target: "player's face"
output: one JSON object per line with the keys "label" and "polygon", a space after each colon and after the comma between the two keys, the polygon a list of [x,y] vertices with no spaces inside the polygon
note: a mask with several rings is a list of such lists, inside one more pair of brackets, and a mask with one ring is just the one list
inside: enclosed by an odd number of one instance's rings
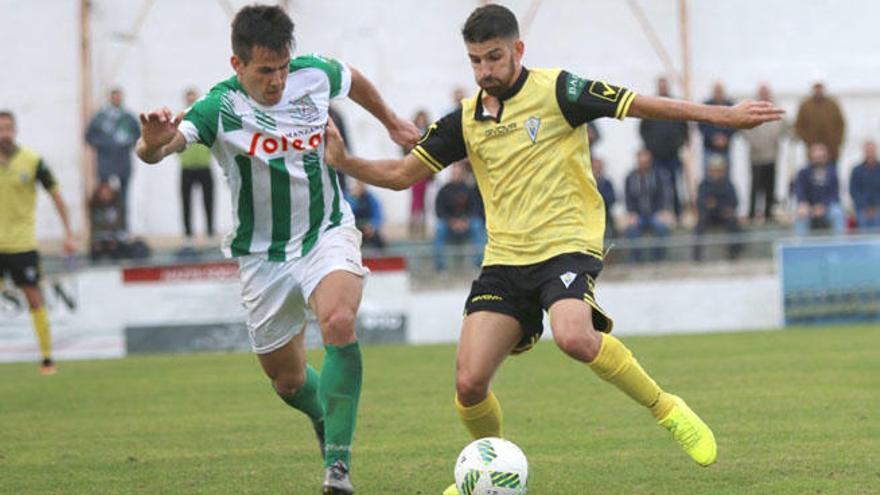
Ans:
{"label": "player's face", "polygon": [[5,154],[9,154],[15,150],[15,145],[16,131],[14,121],[7,117],[0,117],[0,150]]}
{"label": "player's face", "polygon": [[493,96],[499,96],[512,87],[520,73],[520,65],[525,46],[521,40],[496,38],[484,42],[476,43],[466,43],[468,54],[476,82],[485,91]]}
{"label": "player's face", "polygon": [[290,51],[286,49],[280,52],[274,51],[261,46],[254,46],[251,50],[251,59],[246,63],[235,55],[232,56],[231,62],[239,80],[248,95],[262,105],[273,106],[280,102],[284,91],[288,74],[288,66],[290,58]]}
{"label": "player's face", "polygon": [[865,142],[864,148],[864,152],[866,161],[873,162],[877,160],[877,146],[873,141]]}

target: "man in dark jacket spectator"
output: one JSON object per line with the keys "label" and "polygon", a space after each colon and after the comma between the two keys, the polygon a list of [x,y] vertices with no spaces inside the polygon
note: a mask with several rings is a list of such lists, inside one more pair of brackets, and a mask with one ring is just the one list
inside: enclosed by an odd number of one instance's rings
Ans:
{"label": "man in dark jacket spectator", "polygon": [[99,182],[112,182],[114,178],[118,183],[118,191],[123,209],[122,225],[127,226],[128,198],[127,194],[129,180],[131,175],[132,151],[140,135],[140,129],[138,118],[132,113],[123,107],[123,93],[121,89],[115,87],[110,94],[110,103],[96,114],[89,124],[85,138],[87,142],[95,149],[97,158],[97,173]]}
{"label": "man in dark jacket spectator", "polygon": [[[736,215],[736,209],[738,205],[738,199],[736,191],[727,171],[727,164],[720,155],[715,155],[710,160],[706,177],[701,182],[698,188],[697,200],[698,220],[694,233],[700,238],[709,227],[720,227],[730,234],[735,234],[739,232],[740,228]],[[728,244],[728,258],[733,259],[737,257],[741,248],[739,243],[732,242]],[[701,261],[703,248],[702,244],[699,239],[694,248],[694,257],[695,261]]]}
{"label": "man in dark jacket spectator", "polygon": [[616,201],[616,193],[613,185],[604,173],[604,160],[597,157],[592,157],[591,162],[593,175],[596,181],[598,190],[603,199],[605,211],[605,236],[606,240],[616,236],[617,232],[612,213],[612,209]]}
{"label": "man in dark jacket spectator", "polygon": [[[672,188],[669,175],[665,170],[654,167],[651,153],[646,149],[641,149],[637,154],[637,168],[627,176],[625,184],[625,196],[627,211],[627,222],[626,237],[632,240],[637,239],[647,230],[652,231],[655,236],[659,238],[666,237],[669,233],[669,226],[671,222]],[[654,258],[658,260],[665,257],[665,249],[661,246],[657,246],[654,250]],[[633,252],[634,261],[641,261],[641,250],[636,248]]]}
{"label": "man in dark jacket spectator", "polygon": [[477,188],[468,183],[467,162],[463,160],[452,165],[451,179],[439,190],[435,202],[435,211],[437,218],[434,242],[434,258],[435,268],[439,271],[446,270],[445,246],[452,241],[458,242],[469,240],[477,251],[474,261],[476,267],[481,265],[483,251],[486,241],[485,222],[482,216],[482,205]]}
{"label": "man in dark jacket spectator", "polygon": [[90,258],[96,261],[104,257],[115,259],[125,257],[128,245],[128,235],[124,228],[122,203],[118,194],[109,183],[103,182],[98,185],[89,201],[90,221],[91,225]]}
{"label": "man in dark jacket spectator", "polygon": [[877,147],[875,141],[867,141],[864,145],[864,161],[853,169],[850,179],[850,194],[854,203],[859,229],[871,228],[875,229],[880,228],[880,162],[878,162]]}
{"label": "man in dark jacket spectator", "polygon": [[355,223],[362,236],[363,245],[383,250],[386,244],[381,231],[383,216],[381,205],[374,195],[369,192],[364,184],[357,180],[349,179],[349,190],[343,194],[350,205],[355,218]]}
{"label": "man in dark jacket spectator", "polygon": [[836,235],[845,232],[845,220],[839,197],[839,184],[836,166],[830,159],[827,148],[824,144],[816,143],[809,147],[809,164],[798,172],[795,180],[794,187],[797,204],[797,215],[794,223],[795,233],[799,235],[805,235],[812,229],[826,229],[830,227]]}
{"label": "man in dark jacket spectator", "polygon": [[[713,155],[721,155],[727,163],[730,163],[730,148],[731,140],[736,131],[735,129],[724,128],[716,126],[712,124],[700,122],[699,129],[703,137],[704,159],[704,171],[710,160]],[[732,106],[734,102],[726,96],[725,88],[721,82],[716,82],[713,86],[713,90],[712,97],[704,102],[707,104]]]}
{"label": "man in dark jacket spectator", "polygon": [[[671,179],[673,199],[673,208],[676,220],[680,220],[682,208],[679,193],[679,178],[681,173],[682,165],[679,155],[681,149],[688,141],[688,128],[686,123],[682,121],[669,121],[645,119],[641,121],[639,131],[645,147],[652,155],[654,159],[654,166],[667,171]],[[664,76],[657,79],[657,87],[658,95],[664,97],[671,97],[668,81]]]}

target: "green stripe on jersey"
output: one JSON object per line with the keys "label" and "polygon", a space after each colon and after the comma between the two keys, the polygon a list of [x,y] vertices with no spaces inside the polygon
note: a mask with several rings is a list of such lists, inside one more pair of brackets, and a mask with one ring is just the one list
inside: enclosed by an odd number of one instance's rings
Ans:
{"label": "green stripe on jersey", "polygon": [[328,167],[328,173],[334,193],[332,208],[333,208],[330,217],[330,225],[324,230],[326,231],[339,225],[342,218],[342,213],[340,207],[340,189],[338,183],[337,175],[334,169]]}
{"label": "green stripe on jersey", "polygon": [[291,235],[291,207],[290,176],[287,170],[284,157],[269,159],[272,215],[271,243],[268,252],[268,260],[273,261],[284,261],[286,257],[286,247]]}
{"label": "green stripe on jersey", "polygon": [[291,60],[289,64],[289,72],[291,73],[304,68],[316,68],[324,72],[328,77],[330,84],[330,98],[336,97],[341,89],[342,70],[342,66],[339,61],[313,54],[298,57]]}
{"label": "green stripe on jersey", "polygon": [[222,120],[226,131],[241,129],[241,119],[234,113],[229,96],[236,92],[244,92],[236,77],[234,76],[217,84],[207,94],[192,105],[187,111],[184,119],[192,123],[198,130],[199,141],[209,148],[213,146],[218,130],[218,122]]}
{"label": "green stripe on jersey", "polygon": [[265,130],[277,130],[277,124],[275,120],[272,116],[261,110],[255,107],[253,107],[254,112],[257,123],[264,127]]}
{"label": "green stripe on jersey", "polygon": [[233,256],[240,256],[249,254],[254,231],[254,209],[253,188],[251,159],[244,155],[236,155],[235,160],[239,172],[240,182],[237,213],[238,217],[238,226],[236,230],[235,236],[231,244],[231,251]]}
{"label": "green stripe on jersey", "polygon": [[303,155],[303,163],[308,178],[309,186],[309,228],[303,240],[301,256],[306,256],[314,246],[318,238],[319,233],[324,214],[324,204],[320,157],[316,151],[311,151]]}
{"label": "green stripe on jersey", "polygon": [[224,93],[220,99],[219,109],[224,132],[230,132],[241,129],[243,128],[241,116],[235,113],[233,104],[231,100],[231,93]]}

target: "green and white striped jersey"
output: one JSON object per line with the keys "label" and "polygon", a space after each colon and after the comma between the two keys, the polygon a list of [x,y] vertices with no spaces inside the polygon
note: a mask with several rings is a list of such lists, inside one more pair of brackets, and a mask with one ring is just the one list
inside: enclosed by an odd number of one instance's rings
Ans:
{"label": "green and white striped jersey", "polygon": [[224,255],[234,257],[250,254],[266,255],[273,262],[308,255],[324,232],[340,225],[355,225],[351,209],[342,196],[336,172],[324,164],[324,134],[330,100],[347,96],[351,83],[351,71],[339,61],[314,55],[296,57],[290,61],[288,78],[282,99],[276,106],[266,107],[251,99],[234,76],[216,85],[187,111],[179,129],[188,143],[199,142],[209,147],[222,169],[232,195],[234,230],[227,235],[223,244]]}

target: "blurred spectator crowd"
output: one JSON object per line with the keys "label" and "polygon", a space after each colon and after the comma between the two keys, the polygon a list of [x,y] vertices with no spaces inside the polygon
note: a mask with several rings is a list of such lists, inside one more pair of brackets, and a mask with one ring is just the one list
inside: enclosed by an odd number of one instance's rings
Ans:
{"label": "blurred spectator crowd", "polygon": [[[736,235],[753,225],[789,225],[797,236],[819,231],[840,234],[853,229],[880,229],[880,168],[875,141],[864,142],[862,159],[845,179],[838,174],[838,161],[847,123],[837,100],[827,93],[824,82],[815,81],[810,94],[802,100],[793,121],[782,120],[741,132],[700,123],[694,131],[684,122],[645,120],[638,123],[641,146],[634,158],[634,164],[622,183],[615,185],[606,173],[608,161],[597,155],[593,147],[601,138],[600,129],[590,122],[589,127],[593,174],[606,206],[606,240],[622,238],[636,246],[630,251],[632,260],[665,259],[666,253],[662,241],[639,250],[639,240],[649,235],[661,240],[674,232],[690,232],[698,239],[711,230],[731,234],[726,253],[731,260],[743,251]],[[141,257],[149,255],[150,249],[143,240],[132,236],[129,227],[129,183],[132,176],[133,147],[140,134],[138,117],[124,106],[124,91],[120,88],[111,90],[107,104],[93,116],[84,138],[95,152],[95,185],[89,201],[91,259]],[[390,237],[431,242],[433,265],[438,272],[446,269],[451,245],[469,246],[469,262],[478,266],[486,239],[484,206],[467,159],[411,187],[406,231]],[[210,149],[195,144],[179,155],[181,216],[184,240],[179,255],[192,254],[194,233],[194,192],[199,189],[207,238],[214,237],[214,176]],[[389,244],[382,201],[367,185],[342,177],[345,196],[352,208],[366,248],[384,250]],[[788,182],[786,191],[777,191],[781,148],[796,139],[805,144],[807,158]],[[731,179],[731,142],[740,138],[748,145],[749,191],[738,191]],[[720,82],[714,84],[706,104],[729,105],[735,104]],[[687,154],[692,136],[698,136],[702,159],[686,173]],[[420,108],[412,119],[423,132],[434,121],[428,111]],[[754,98],[773,102],[771,90],[766,84],[758,86]],[[672,97],[668,79],[657,79],[657,95]],[[187,107],[200,96],[195,89],[187,89],[182,97]],[[853,207],[846,210],[841,203],[841,189],[847,186]],[[335,108],[330,112],[345,136],[345,119]],[[704,259],[700,241],[693,247],[693,260]],[[747,196],[747,214],[741,218],[737,213],[742,198]],[[467,96],[463,89],[453,91],[453,106]]]}

